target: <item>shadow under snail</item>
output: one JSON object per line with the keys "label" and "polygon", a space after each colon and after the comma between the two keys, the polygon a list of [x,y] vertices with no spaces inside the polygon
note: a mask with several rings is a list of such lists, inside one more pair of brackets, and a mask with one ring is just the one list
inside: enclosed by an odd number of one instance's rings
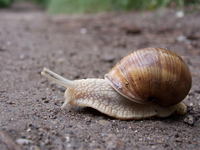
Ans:
{"label": "shadow under snail", "polygon": [[173,52],[162,48],[146,48],[144,49],[136,50],[121,60],[106,74],[104,79],[98,79],[94,78],[75,80],[69,80],[53,72],[46,68],[44,68],[41,74],[60,85],[66,87],[65,96],[65,101],[61,108],[64,108],[68,104],[79,106],[91,107],[109,116],[124,120],[131,119],[141,119],[155,116],[160,117],[167,117],[174,113],[182,115],[187,112],[187,106],[182,101],[187,95],[191,87],[192,80],[191,78],[191,74],[188,67],[182,59],[182,58]]}

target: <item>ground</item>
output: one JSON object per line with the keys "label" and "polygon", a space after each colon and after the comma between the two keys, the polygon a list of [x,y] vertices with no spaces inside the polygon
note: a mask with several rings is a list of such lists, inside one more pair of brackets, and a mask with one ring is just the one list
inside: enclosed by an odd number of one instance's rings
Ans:
{"label": "ground", "polygon": [[[38,9],[25,10],[21,11],[18,7],[14,9],[0,11],[0,119],[0,150],[17,150],[21,149],[30,150],[102,150],[106,149],[110,150],[119,149],[128,150],[137,149],[141,150],[158,149],[167,149],[195,150],[200,148],[200,100],[199,90],[200,72],[200,12],[186,12],[185,16],[181,17],[176,15],[177,11],[168,9],[151,12],[107,13],[92,15],[50,15]],[[47,67],[64,76],[70,79],[76,79],[92,77],[98,78],[102,78],[106,72],[124,56],[137,49],[146,47],[161,47],[170,49],[180,54],[189,66],[192,73],[193,81],[192,89],[184,101],[189,107],[187,114],[183,116],[174,115],[165,119],[153,118],[137,121],[122,121],[104,115],[90,108],[73,108],[62,110],[60,108],[64,100],[63,95],[65,89],[60,87],[45,79],[40,74],[43,67]]]}

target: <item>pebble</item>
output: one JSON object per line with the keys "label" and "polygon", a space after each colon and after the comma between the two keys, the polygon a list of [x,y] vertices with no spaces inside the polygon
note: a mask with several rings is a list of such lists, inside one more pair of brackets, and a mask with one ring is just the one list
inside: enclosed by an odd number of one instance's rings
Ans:
{"label": "pebble", "polygon": [[0,51],[3,51],[1,52],[8,50],[6,48],[2,47],[0,47]]}
{"label": "pebble", "polygon": [[192,106],[195,105],[191,102],[190,104],[189,102],[189,106]]}
{"label": "pebble", "polygon": [[65,62],[65,58],[60,58],[58,59],[57,60],[58,65],[59,64],[63,64]]}
{"label": "pebble", "polygon": [[98,122],[99,124],[104,126],[109,124],[109,122],[105,120],[99,120]]}
{"label": "pebble", "polygon": [[117,149],[122,149],[123,145],[124,147],[124,142],[115,135],[113,134],[109,134],[104,137],[104,141],[106,146],[106,149],[110,150]]}
{"label": "pebble", "polygon": [[16,140],[17,143],[21,145],[25,145],[33,143],[32,141],[27,139],[20,138]]}
{"label": "pebble", "polygon": [[6,44],[8,46],[10,46],[12,44],[11,41],[7,41]]}
{"label": "pebble", "polygon": [[187,37],[183,35],[181,35],[176,38],[178,42],[183,42],[187,41]]}
{"label": "pebble", "polygon": [[191,115],[189,115],[185,117],[187,118],[183,119],[185,120],[183,121],[189,125],[194,125],[195,120],[193,116]]}
{"label": "pebble", "polygon": [[31,145],[30,150],[39,150],[41,149],[37,146],[32,146]]}
{"label": "pebble", "polygon": [[87,29],[85,28],[81,28],[80,31],[81,34],[86,34],[87,33]]}
{"label": "pebble", "polygon": [[42,97],[42,101],[45,103],[49,103],[49,101],[46,97]]}
{"label": "pebble", "polygon": [[198,89],[194,90],[195,93],[200,93],[200,90]]}
{"label": "pebble", "polygon": [[31,132],[31,128],[29,128],[25,131],[30,132]]}
{"label": "pebble", "polygon": [[23,60],[26,59],[27,56],[24,54],[20,54],[19,59]]}
{"label": "pebble", "polygon": [[139,131],[137,130],[133,131],[136,133]]}
{"label": "pebble", "polygon": [[70,135],[66,135],[65,138],[66,142],[70,142]]}
{"label": "pebble", "polygon": [[128,34],[141,34],[142,30],[138,27],[133,25],[134,24],[125,24],[120,28],[123,30]]}
{"label": "pebble", "polygon": [[44,99],[44,103],[49,103],[49,100],[46,99],[45,101]]}
{"label": "pebble", "polygon": [[44,140],[44,144],[47,145],[48,145],[52,142],[49,141],[51,140],[47,138],[47,139]]}
{"label": "pebble", "polygon": [[112,63],[115,59],[116,58],[112,55],[106,55],[102,57],[102,59],[105,63],[106,62]]}
{"label": "pebble", "polygon": [[182,11],[177,11],[176,13],[176,17],[179,18],[183,18],[184,16],[184,12]]}

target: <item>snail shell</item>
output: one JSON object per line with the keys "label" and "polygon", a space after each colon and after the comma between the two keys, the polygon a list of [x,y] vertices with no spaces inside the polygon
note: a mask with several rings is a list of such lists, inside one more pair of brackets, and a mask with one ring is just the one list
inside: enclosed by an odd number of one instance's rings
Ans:
{"label": "snail shell", "polygon": [[163,106],[169,106],[177,104],[185,98],[189,91],[191,87],[191,75],[189,70],[187,66],[182,59],[182,58],[173,52],[162,48],[144,48],[146,49],[137,50],[125,57],[118,63],[113,67],[109,73],[105,75],[105,79],[107,79],[110,81],[110,85],[123,96],[137,103],[145,104],[153,101],[157,103],[158,105]]}

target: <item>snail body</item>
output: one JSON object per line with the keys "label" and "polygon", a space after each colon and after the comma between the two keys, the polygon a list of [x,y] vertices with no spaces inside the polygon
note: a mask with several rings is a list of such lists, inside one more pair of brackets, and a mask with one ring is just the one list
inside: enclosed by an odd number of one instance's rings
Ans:
{"label": "snail body", "polygon": [[145,49],[137,50],[125,57],[118,63],[105,75],[105,79],[83,79],[71,81],[45,68],[44,69],[41,74],[66,88],[65,95],[65,101],[61,108],[64,108],[68,104],[79,106],[84,106],[93,108],[103,113],[116,118],[125,120],[128,119],[141,119],[155,116],[162,117],[167,117],[174,113],[181,114],[185,114],[187,110],[186,106],[182,101],[188,93],[191,87],[191,76],[187,66],[179,56],[174,53],[164,49],[156,48],[147,48]]}

